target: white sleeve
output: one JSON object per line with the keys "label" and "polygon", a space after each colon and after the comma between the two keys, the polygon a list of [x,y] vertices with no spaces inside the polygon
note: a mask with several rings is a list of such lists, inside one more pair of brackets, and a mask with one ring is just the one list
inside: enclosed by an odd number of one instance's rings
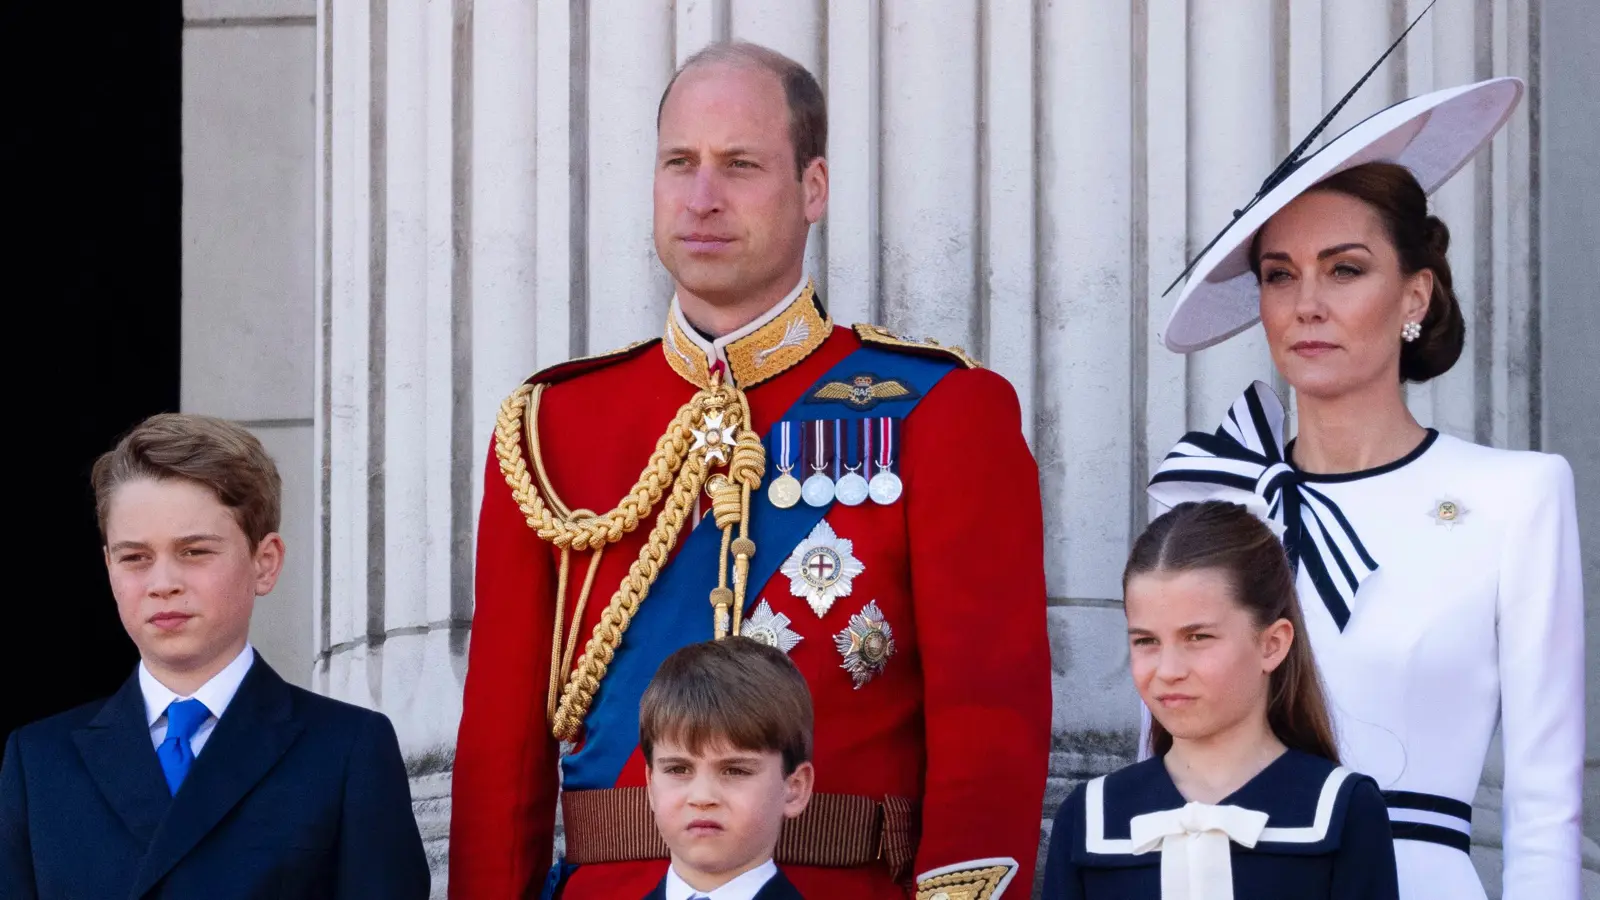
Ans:
{"label": "white sleeve", "polygon": [[1504,900],[1577,900],[1580,896],[1581,808],[1585,746],[1585,693],[1583,592],[1572,471],[1562,456],[1538,455],[1536,477],[1527,486],[1525,512],[1507,526],[1511,538],[1503,546],[1498,589],[1498,643],[1505,778],[1503,796]]}

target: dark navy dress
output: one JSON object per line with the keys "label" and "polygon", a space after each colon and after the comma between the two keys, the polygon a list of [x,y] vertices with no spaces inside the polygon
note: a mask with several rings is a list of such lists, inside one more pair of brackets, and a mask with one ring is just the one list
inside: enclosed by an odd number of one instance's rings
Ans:
{"label": "dark navy dress", "polygon": [[[1252,900],[1398,900],[1396,867],[1388,811],[1375,782],[1310,754],[1290,749],[1218,806],[1243,808],[1228,812],[1257,823],[1254,848],[1227,841],[1234,899]],[[1161,758],[1152,758],[1079,786],[1059,807],[1051,837],[1043,893],[1044,900],[1174,900],[1162,897],[1162,845],[1135,854],[1134,819],[1144,814],[1183,809],[1187,804],[1172,781]],[[1151,834],[1149,819],[1140,834]]]}

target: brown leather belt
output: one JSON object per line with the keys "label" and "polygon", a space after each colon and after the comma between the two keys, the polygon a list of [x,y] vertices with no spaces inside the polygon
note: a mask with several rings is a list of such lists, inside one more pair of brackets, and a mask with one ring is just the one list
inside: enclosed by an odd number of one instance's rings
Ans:
{"label": "brown leather belt", "polygon": [[[775,855],[778,864],[826,867],[852,867],[884,861],[896,881],[908,879],[916,850],[917,802],[906,798],[817,793],[801,815],[784,823]],[[669,849],[659,834],[643,787],[562,792],[562,805],[567,863],[584,864],[669,858]]]}

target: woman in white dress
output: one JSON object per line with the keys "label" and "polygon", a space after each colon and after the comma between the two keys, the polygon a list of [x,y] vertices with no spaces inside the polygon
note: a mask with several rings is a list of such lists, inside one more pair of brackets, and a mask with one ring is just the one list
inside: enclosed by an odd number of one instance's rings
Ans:
{"label": "woman in white dress", "polygon": [[1307,159],[1286,164],[1193,266],[1163,338],[1169,348],[1186,353],[1217,343],[1261,320],[1275,366],[1298,399],[1299,432],[1285,444],[1283,408],[1264,383],[1250,386],[1215,433],[1192,433],[1177,445],[1151,481],[1150,494],[1166,507],[1188,500],[1225,499],[1257,505],[1282,527],[1346,766],[1376,779],[1389,804],[1402,900],[1481,900],[1486,896],[1469,857],[1472,804],[1496,726],[1504,742],[1503,897],[1507,900],[1576,900],[1580,894],[1580,816],[1584,754],[1583,599],[1571,469],[1559,455],[1490,449],[1420,426],[1404,404],[1403,383],[1426,381],[1449,370],[1462,351],[1465,324],[1451,288],[1447,226],[1427,212],[1427,195],[1455,173],[1502,125],[1524,90],[1517,79],[1501,78],[1407,100],[1364,121]]}

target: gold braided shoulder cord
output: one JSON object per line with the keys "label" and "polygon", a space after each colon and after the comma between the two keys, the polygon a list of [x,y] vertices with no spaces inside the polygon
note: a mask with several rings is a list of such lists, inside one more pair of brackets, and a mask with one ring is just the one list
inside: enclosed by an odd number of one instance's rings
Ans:
{"label": "gold braided shoulder cord", "polygon": [[[712,591],[716,637],[725,637],[730,606],[736,617],[743,604],[748,561],[755,549],[748,537],[749,495],[759,486],[764,467],[764,446],[747,424],[752,419],[743,393],[716,380],[679,409],[635,485],[614,510],[598,516],[587,510],[566,510],[547,479],[539,449],[537,410],[543,386],[523,385],[502,404],[496,427],[496,453],[500,469],[530,529],[562,550],[557,590],[548,714],[554,737],[566,741],[575,740],[624,633],[672,551],[700,491],[708,487],[712,447],[691,446],[695,424],[720,413],[726,431],[735,435],[728,475],[717,475],[710,489],[716,524],[723,532],[718,588]],[[603,548],[636,529],[665,495],[666,501],[639,554],[608,604],[574,668],[571,655]],[[563,643],[563,616],[571,550],[595,550],[572,620],[572,630]],[[522,449],[525,424],[527,443],[532,448],[539,484],[536,488]],[[734,591],[726,589],[729,551],[734,554]],[[563,673],[569,673],[558,702],[555,694]]]}

